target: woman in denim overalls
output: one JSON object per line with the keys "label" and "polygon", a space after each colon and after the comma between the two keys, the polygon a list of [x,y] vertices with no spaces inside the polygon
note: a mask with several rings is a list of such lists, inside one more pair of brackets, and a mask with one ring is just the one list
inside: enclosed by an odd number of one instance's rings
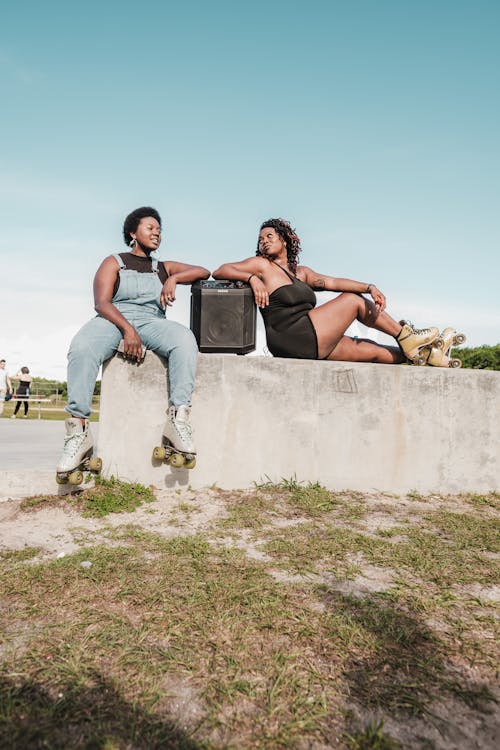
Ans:
{"label": "woman in denim overalls", "polygon": [[161,241],[161,219],[157,211],[150,207],[142,207],[129,214],[125,220],[123,230],[124,242],[131,248],[131,252],[107,256],[99,268],[94,279],[94,297],[97,316],[84,325],[72,340],[68,354],[68,405],[66,409],[71,416],[66,421],[66,437],[62,456],[57,468],[58,477],[64,481],[68,473],[79,467],[86,458],[92,455],[93,443],[88,423],[91,410],[91,401],[99,368],[102,363],[116,352],[121,341],[125,357],[138,361],[142,360],[144,348],[153,350],[169,360],[169,406],[164,433],[178,451],[195,453],[189,417],[191,398],[194,385],[198,351],[194,335],[187,327],[165,318],[165,309],[174,303],[177,282],[187,284],[209,277],[210,272],[205,268],[174,261],[159,261],[150,258],[151,253],[157,250]]}

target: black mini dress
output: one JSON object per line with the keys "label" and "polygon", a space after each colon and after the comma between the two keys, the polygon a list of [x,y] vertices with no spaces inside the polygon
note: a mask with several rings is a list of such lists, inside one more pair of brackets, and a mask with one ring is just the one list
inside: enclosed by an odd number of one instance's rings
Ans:
{"label": "black mini dress", "polygon": [[312,289],[276,263],[293,282],[281,286],[272,292],[269,298],[269,305],[264,308],[260,308],[265,328],[268,350],[276,357],[312,359],[318,359],[318,349],[316,332],[308,313],[316,306],[316,297]]}

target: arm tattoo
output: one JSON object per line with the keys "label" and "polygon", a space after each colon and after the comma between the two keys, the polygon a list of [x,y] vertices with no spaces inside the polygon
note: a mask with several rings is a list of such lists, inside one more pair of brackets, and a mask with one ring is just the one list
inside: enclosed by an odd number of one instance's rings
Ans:
{"label": "arm tattoo", "polygon": [[321,290],[325,288],[325,282],[323,278],[322,277],[318,277],[314,279],[313,284],[313,288]]}

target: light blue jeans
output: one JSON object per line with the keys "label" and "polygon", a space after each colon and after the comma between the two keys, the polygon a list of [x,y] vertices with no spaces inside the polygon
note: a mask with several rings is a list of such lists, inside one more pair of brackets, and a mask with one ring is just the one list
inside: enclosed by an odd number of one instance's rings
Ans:
{"label": "light blue jeans", "polygon": [[[175,406],[190,405],[194,387],[198,354],[198,349],[194,335],[188,328],[176,322],[167,320],[159,302],[159,297],[162,286],[157,273],[145,274],[122,268],[120,272],[120,285],[113,299],[113,303],[134,327],[147,348],[168,359],[169,403]],[[84,325],[72,340],[68,354],[68,404],[65,410],[74,416],[87,418],[91,413],[91,402],[98,371],[102,363],[114,354],[123,335],[115,325],[103,317],[97,316]]]}

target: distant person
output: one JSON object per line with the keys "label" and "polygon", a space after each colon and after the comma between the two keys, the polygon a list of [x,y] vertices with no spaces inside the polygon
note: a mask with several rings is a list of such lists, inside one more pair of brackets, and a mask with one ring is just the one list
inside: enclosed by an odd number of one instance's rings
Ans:
{"label": "distant person", "polygon": [[28,417],[29,404],[28,400],[33,377],[29,373],[29,368],[24,365],[14,377],[14,379],[19,381],[19,384],[16,389],[16,397],[21,398],[17,402],[11,419],[15,419],[22,403],[24,406],[24,418]]}
{"label": "distant person", "polygon": [[6,370],[6,363],[5,359],[1,359],[0,362],[0,415],[3,414],[5,399],[7,395],[12,393],[12,386],[11,381],[8,374]]}
{"label": "distant person", "polygon": [[97,316],[84,325],[72,340],[68,354],[68,404],[66,409],[71,416],[66,421],[66,437],[62,454],[57,470],[58,478],[65,481],[65,475],[80,466],[87,456],[92,456],[93,443],[88,423],[91,412],[91,400],[100,365],[116,352],[123,338],[123,355],[133,361],[141,361],[145,347],[168,359],[169,391],[169,405],[163,436],[180,452],[191,454],[196,452],[190,422],[190,409],[198,356],[197,344],[193,334],[188,328],[165,317],[166,308],[175,302],[177,283],[186,284],[210,277],[210,272],[205,268],[171,260],[159,261],[150,257],[159,248],[161,240],[161,217],[153,207],[140,207],[126,217],[123,228],[123,238],[128,251],[106,257],[97,270],[94,281],[94,299]]}
{"label": "distant person", "polygon": [[[460,366],[460,360],[450,360],[447,354],[452,344],[466,340],[462,334],[457,339],[455,329],[448,329],[440,336],[438,328],[432,327],[419,330],[406,321],[397,322],[385,312],[386,298],[375,284],[327,276],[297,264],[301,247],[299,238],[288,222],[280,218],[273,218],[262,223],[258,239],[256,256],[238,262],[226,263],[213,272],[213,278],[245,281],[250,284],[264,321],[268,349],[276,357],[335,360],[362,362],[430,364],[438,366]],[[394,337],[398,346],[379,344],[369,339],[348,337],[344,333],[354,320]],[[338,297],[316,307],[315,291],[342,292]]]}

